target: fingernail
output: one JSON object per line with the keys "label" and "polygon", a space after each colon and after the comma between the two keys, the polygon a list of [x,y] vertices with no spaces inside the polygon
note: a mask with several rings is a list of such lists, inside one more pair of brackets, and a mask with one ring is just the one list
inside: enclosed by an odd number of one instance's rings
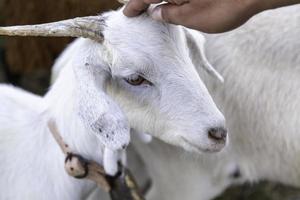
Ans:
{"label": "fingernail", "polygon": [[163,21],[162,16],[162,11],[161,7],[157,7],[155,8],[154,8],[150,14],[150,15],[154,20]]}

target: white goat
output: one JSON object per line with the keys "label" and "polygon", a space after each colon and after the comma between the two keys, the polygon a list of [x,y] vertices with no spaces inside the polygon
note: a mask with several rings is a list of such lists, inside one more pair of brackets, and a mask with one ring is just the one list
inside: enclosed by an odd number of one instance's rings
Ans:
{"label": "white goat", "polygon": [[[191,58],[198,57],[202,59],[198,67],[202,66],[210,73],[220,77],[209,64],[204,56],[203,47],[199,48],[196,57],[189,49],[189,45],[198,45],[186,41],[188,36],[182,27],[160,23],[151,19],[146,15],[133,19],[126,18],[121,11],[105,13],[103,16],[80,19],[71,22],[67,21],[59,23],[55,30],[50,30],[52,25],[46,25],[48,31],[41,33],[42,26],[35,26],[32,33],[32,27],[23,27],[0,29],[1,33],[44,35],[55,34],[61,36],[66,34],[66,27],[72,31],[71,37],[81,35],[97,40],[79,39],[72,45],[69,53],[64,54],[68,58],[60,60],[64,66],[53,86],[44,98],[38,97],[13,87],[4,85],[0,85],[0,156],[2,176],[0,180],[1,193],[0,199],[82,199],[96,186],[92,182],[76,180],[66,174],[63,167],[64,157],[49,131],[46,124],[50,120],[55,120],[64,140],[73,150],[87,158],[103,163],[106,171],[112,174],[116,172],[117,152],[121,151],[129,142],[129,126],[141,133],[148,133],[168,143],[182,147],[187,150],[197,152],[218,152],[226,145],[226,132],[224,118],[214,103],[198,74]],[[205,39],[199,34],[197,42],[203,45]],[[82,31],[78,31],[78,26],[87,28]],[[86,20],[94,23],[86,24]]]}
{"label": "white goat", "polygon": [[[300,134],[298,128],[300,128],[300,94],[298,90],[300,86],[300,6],[292,6],[262,13],[249,21],[246,25],[232,32],[216,35],[206,35],[207,40],[206,49],[210,60],[224,76],[226,81],[221,88],[198,67],[199,73],[226,117],[227,125],[230,131],[231,140],[226,150],[217,155],[194,155],[188,154],[177,148],[155,140],[150,145],[141,145],[138,141],[134,141],[134,146],[143,157],[154,183],[154,187],[148,199],[155,200],[209,199],[222,191],[232,181],[229,176],[238,165],[242,178],[250,181],[265,180],[275,181],[300,187],[300,159],[298,159],[300,151]],[[197,31],[186,30],[188,41],[201,40],[201,36]],[[189,42],[189,47],[199,49],[195,42]],[[194,63],[201,62],[196,56],[192,56]],[[193,48],[190,52],[196,52]]]}

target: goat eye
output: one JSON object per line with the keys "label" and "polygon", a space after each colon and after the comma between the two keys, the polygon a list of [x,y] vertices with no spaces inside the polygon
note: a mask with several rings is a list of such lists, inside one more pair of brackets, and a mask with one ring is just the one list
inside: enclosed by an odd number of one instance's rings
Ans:
{"label": "goat eye", "polygon": [[133,75],[127,78],[125,78],[125,81],[131,85],[136,86],[141,85],[147,82],[148,81],[141,76],[139,75]]}

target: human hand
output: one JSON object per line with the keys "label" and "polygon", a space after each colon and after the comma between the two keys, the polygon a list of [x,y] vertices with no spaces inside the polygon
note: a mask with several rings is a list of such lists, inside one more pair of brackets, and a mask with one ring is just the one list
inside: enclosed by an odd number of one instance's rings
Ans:
{"label": "human hand", "polygon": [[[154,19],[184,26],[194,29],[209,33],[219,33],[228,31],[238,27],[244,23],[254,15],[264,10],[277,7],[293,4],[299,2],[299,0],[167,0],[167,3],[157,6],[150,14]],[[165,2],[161,0],[130,0],[124,10],[124,14],[129,17],[133,17],[138,15],[145,11],[150,6],[148,5]]]}

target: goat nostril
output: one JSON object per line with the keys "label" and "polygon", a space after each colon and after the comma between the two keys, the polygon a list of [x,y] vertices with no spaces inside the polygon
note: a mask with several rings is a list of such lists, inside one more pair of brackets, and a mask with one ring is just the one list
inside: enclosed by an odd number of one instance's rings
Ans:
{"label": "goat nostril", "polygon": [[209,137],[215,140],[225,140],[227,136],[227,130],[223,128],[212,128],[208,130],[208,133]]}

